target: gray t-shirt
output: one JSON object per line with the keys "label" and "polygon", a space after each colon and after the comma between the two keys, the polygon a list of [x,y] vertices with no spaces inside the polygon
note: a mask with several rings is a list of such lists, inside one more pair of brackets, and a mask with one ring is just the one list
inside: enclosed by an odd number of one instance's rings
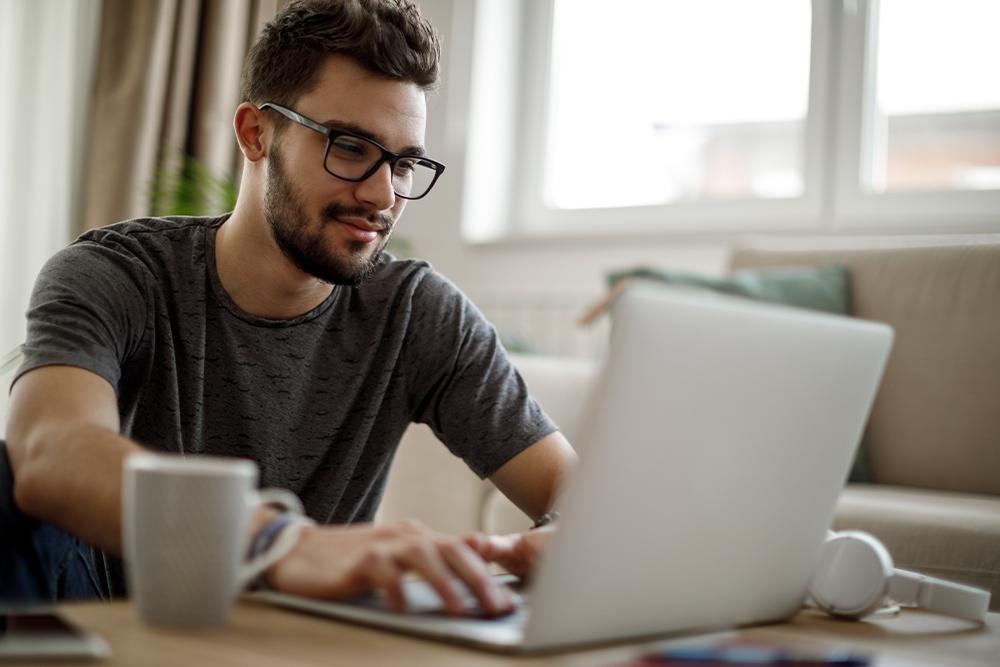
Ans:
{"label": "gray t-shirt", "polygon": [[411,421],[424,422],[480,477],[490,476],[509,459],[556,428],[532,398],[507,357],[492,326],[454,285],[422,261],[383,259],[372,278],[359,287],[338,287],[316,309],[290,320],[265,319],[243,312],[222,288],[214,261],[215,236],[223,218],[134,219],[89,232],[50,259],[37,279],[28,313],[28,332],[20,374],[44,365],[65,364],[87,369],[105,378],[116,389],[123,434],[154,450],[248,457],[260,464],[262,485],[288,488],[301,497],[310,516],[323,524],[372,520],[382,495],[389,466],[402,434]]}

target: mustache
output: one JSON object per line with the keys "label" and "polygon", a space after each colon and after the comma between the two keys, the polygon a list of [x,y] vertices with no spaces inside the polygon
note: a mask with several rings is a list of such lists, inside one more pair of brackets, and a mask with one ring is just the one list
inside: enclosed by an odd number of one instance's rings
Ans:
{"label": "mustache", "polygon": [[325,206],[321,213],[324,223],[328,223],[332,222],[339,217],[358,217],[363,218],[376,227],[381,232],[386,232],[392,229],[394,223],[393,218],[389,215],[377,212],[373,213],[363,208],[353,208],[344,206],[337,203],[332,203]]}

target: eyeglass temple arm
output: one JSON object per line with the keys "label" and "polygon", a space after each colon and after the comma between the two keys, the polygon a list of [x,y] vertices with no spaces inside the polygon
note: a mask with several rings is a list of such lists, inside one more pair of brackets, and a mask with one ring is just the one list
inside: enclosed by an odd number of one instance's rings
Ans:
{"label": "eyeglass temple arm", "polygon": [[264,110],[269,108],[285,116],[290,119],[299,123],[324,135],[328,135],[330,130],[326,127],[317,123],[306,117],[290,109],[271,103],[263,103],[257,109]]}

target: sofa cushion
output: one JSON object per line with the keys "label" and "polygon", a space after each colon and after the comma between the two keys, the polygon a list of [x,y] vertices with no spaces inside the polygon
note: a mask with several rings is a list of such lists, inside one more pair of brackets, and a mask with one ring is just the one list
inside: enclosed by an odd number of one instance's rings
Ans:
{"label": "sofa cushion", "polygon": [[850,270],[852,312],[857,317],[887,323],[896,331],[895,342],[868,425],[865,440],[874,481],[902,486],[1000,495],[1000,369],[1000,243],[994,241],[951,246],[811,251],[746,248],[735,251],[729,264],[733,270],[763,267],[842,264]]}
{"label": "sofa cushion", "polygon": [[877,536],[892,554],[895,566],[992,591],[991,610],[1000,611],[1000,498],[982,495],[965,494],[879,485],[851,484],[842,493],[838,503],[833,526],[835,530],[862,530]]}

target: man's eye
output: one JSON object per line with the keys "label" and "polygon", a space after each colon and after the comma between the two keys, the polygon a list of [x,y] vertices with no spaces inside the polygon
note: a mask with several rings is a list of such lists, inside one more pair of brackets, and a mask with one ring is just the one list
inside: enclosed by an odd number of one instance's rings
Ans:
{"label": "man's eye", "polygon": [[398,174],[407,174],[412,173],[416,165],[417,161],[413,159],[401,159],[396,162],[395,169]]}
{"label": "man's eye", "polygon": [[345,156],[363,156],[367,152],[365,143],[347,136],[339,137],[332,142],[332,149],[339,154]]}

